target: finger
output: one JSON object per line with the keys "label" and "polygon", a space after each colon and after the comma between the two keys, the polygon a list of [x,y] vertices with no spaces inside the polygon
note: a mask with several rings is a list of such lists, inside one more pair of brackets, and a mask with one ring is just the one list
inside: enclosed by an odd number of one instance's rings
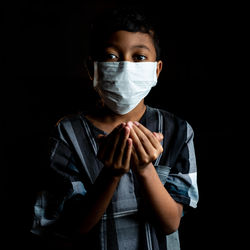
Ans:
{"label": "finger", "polygon": [[118,126],[118,128],[111,132],[109,139],[107,143],[104,157],[109,164],[113,164],[112,163],[114,159],[115,152],[117,151],[117,146],[121,137],[122,137],[122,132],[124,128],[124,124],[121,124],[121,126]]}
{"label": "finger", "polygon": [[[147,154],[149,155],[153,152],[151,151],[155,151],[155,149],[154,144],[156,143],[151,143],[151,141],[146,134],[145,135],[141,129],[140,129],[135,125],[134,124],[133,128],[140,142],[140,143],[144,149]],[[153,135],[150,136],[154,137]],[[156,138],[153,139],[157,140]],[[150,133],[152,134],[151,131]]]}
{"label": "finger", "polygon": [[131,137],[130,139],[129,137],[126,141],[126,151],[123,158],[124,162],[124,164],[123,164],[127,170],[128,170],[130,166],[130,162],[132,153],[132,147],[133,145]]}
{"label": "finger", "polygon": [[114,152],[114,157],[113,161],[117,163],[120,167],[122,165],[123,159],[124,154],[127,143],[127,139],[129,138],[130,130],[131,129],[127,126],[125,126],[122,131],[120,136],[119,141],[117,144],[115,154]]}
{"label": "finger", "polygon": [[118,133],[118,132],[127,124],[123,122],[123,123],[120,124],[113,129],[107,136],[107,137],[111,137]]}
{"label": "finger", "polygon": [[[130,124],[129,123],[130,129],[130,138],[132,139],[134,148],[135,148],[135,150],[138,154],[140,159],[141,158],[145,158],[147,155],[146,150],[145,152],[144,145],[141,143],[146,143],[150,144],[145,135],[143,139],[141,138],[139,138],[139,136],[136,132],[134,127],[137,127],[135,126],[134,126]],[[147,140],[148,142],[145,141]],[[139,130],[138,128],[137,130]],[[142,135],[142,132],[141,133]]]}
{"label": "finger", "polygon": [[108,153],[113,147],[113,143],[114,139],[119,131],[121,130],[122,126],[124,126],[124,124],[120,124],[109,134],[105,136],[100,138],[101,140],[101,141],[98,153],[98,158],[103,160],[110,153]]}
{"label": "finger", "polygon": [[[133,142],[132,144],[132,148],[131,157],[131,161],[132,167],[136,167],[137,166],[139,161],[138,156],[135,149],[133,145]],[[131,139],[130,137],[129,139]]]}
{"label": "finger", "polygon": [[162,133],[153,132],[153,134],[157,139],[160,143],[163,139],[164,138]]}
{"label": "finger", "polygon": [[159,141],[155,135],[149,130],[141,124],[137,122],[134,122],[135,126],[136,129],[137,127],[140,131],[144,132],[143,133],[148,139],[155,149],[159,149],[157,148],[161,147],[161,145]]}

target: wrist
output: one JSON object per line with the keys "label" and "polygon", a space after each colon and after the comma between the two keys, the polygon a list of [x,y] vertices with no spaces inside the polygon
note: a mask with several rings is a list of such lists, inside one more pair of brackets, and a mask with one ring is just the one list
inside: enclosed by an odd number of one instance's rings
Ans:
{"label": "wrist", "polygon": [[143,179],[146,178],[147,178],[152,175],[152,171],[154,171],[154,165],[151,163],[148,164],[142,168],[137,169],[136,172],[139,177]]}

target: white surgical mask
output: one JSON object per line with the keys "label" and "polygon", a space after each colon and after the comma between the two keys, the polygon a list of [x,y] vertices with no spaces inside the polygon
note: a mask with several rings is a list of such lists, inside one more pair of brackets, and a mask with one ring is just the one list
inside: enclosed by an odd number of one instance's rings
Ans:
{"label": "white surgical mask", "polygon": [[125,114],[129,112],[135,108],[143,98],[147,96],[153,86],[155,86],[157,82],[157,62],[134,62],[122,61],[120,62],[94,62],[94,75],[93,84],[95,88],[104,101],[105,104],[114,112],[118,114]]}

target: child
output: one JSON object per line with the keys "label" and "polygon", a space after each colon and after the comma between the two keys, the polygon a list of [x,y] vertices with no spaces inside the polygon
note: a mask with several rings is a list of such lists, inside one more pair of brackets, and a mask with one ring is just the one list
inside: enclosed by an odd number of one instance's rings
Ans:
{"label": "child", "polygon": [[100,97],[101,105],[97,106],[89,112],[84,112],[78,115],[63,118],[57,123],[55,135],[51,138],[50,161],[50,175],[48,179],[48,188],[39,195],[34,207],[34,218],[32,230],[34,234],[42,235],[51,241],[55,240],[57,245],[69,245],[85,249],[129,250],[142,249],[179,249],[178,229],[183,212],[189,207],[196,207],[198,199],[198,193],[196,181],[196,165],[193,142],[193,130],[187,122],[166,111],[153,108],[144,104],[144,100],[151,88],[155,86],[163,66],[160,56],[158,40],[154,29],[147,21],[145,17],[137,11],[129,9],[121,9],[106,13],[96,24],[93,29],[88,67],[90,77],[93,81],[93,85]]}

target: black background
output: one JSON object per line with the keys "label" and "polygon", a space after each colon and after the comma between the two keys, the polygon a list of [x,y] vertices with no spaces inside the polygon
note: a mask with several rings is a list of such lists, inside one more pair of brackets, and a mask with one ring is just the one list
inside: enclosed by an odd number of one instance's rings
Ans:
{"label": "black background", "polygon": [[[4,217],[4,227],[7,243],[4,249],[10,249],[11,244],[28,246],[30,242],[29,229],[31,221],[31,207],[36,191],[43,183],[42,171],[47,148],[47,139],[52,128],[58,119],[65,115],[79,111],[89,103],[91,95],[88,85],[88,78],[82,62],[88,51],[88,28],[90,23],[99,12],[118,3],[119,1],[25,1],[11,1],[4,6],[3,54],[4,66],[3,86],[6,91],[2,92],[3,121],[4,155],[3,176],[1,184],[4,191],[2,196],[3,206],[7,213]],[[231,7],[229,16],[227,5],[204,1],[184,3],[171,3],[167,1],[146,3],[138,1],[126,1],[139,4],[156,17],[163,49],[164,68],[157,85],[146,99],[148,104],[165,109],[188,121],[194,129],[198,171],[198,182],[200,193],[199,207],[184,217],[180,229],[181,243],[182,249],[220,249],[232,244],[232,238],[236,238],[234,225],[238,218],[227,214],[234,209],[233,197],[237,192],[229,187],[226,183],[227,173],[233,170],[232,158],[233,154],[232,142],[234,128],[233,121],[236,115],[235,98],[235,86],[230,84],[230,60],[232,56],[232,35],[231,31],[234,15]],[[231,55],[227,54],[231,50]]]}

